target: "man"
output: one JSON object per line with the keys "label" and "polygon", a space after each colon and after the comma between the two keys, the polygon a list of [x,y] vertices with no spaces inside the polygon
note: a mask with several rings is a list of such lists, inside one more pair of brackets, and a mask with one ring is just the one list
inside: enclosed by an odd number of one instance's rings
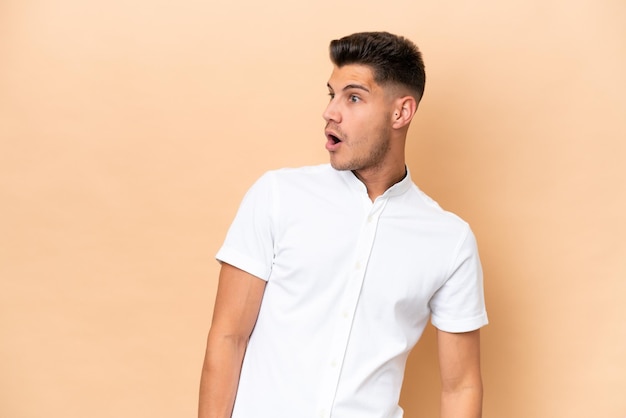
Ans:
{"label": "man", "polygon": [[400,418],[403,414],[398,402],[407,356],[419,338],[429,318],[436,327],[442,384],[441,417],[477,417],[481,416],[482,388],[479,359],[479,328],[487,323],[482,286],[482,273],[473,235],[466,222],[443,210],[415,186],[406,167],[404,151],[408,128],[424,91],[425,74],[420,52],[410,40],[387,33],[358,33],[331,42],[330,53],[334,68],[328,83],[330,101],[323,115],[330,165],[271,171],[262,176],[247,193],[217,257],[222,266],[201,381],[199,413],[200,418],[294,418],[317,417],[358,418]]}

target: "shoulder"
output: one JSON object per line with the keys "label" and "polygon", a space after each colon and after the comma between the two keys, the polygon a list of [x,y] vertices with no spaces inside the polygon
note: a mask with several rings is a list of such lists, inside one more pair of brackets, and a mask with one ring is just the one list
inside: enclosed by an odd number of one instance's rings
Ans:
{"label": "shoulder", "polygon": [[271,170],[265,173],[264,176],[270,176],[277,179],[286,180],[294,179],[305,180],[311,178],[327,177],[329,176],[336,175],[336,171],[328,164],[322,164],[318,165],[314,165],[297,167],[287,167]]}
{"label": "shoulder", "polygon": [[430,223],[439,230],[447,230],[458,235],[466,235],[471,232],[469,224],[457,214],[441,207],[440,204],[424,192],[413,182],[411,188],[407,194],[407,206],[421,219]]}
{"label": "shoulder", "polygon": [[464,248],[476,249],[475,239],[469,223],[456,214],[443,208],[434,200],[416,186],[412,185],[411,189],[403,195],[398,204],[393,206],[393,217],[396,221],[396,227],[407,240],[413,244],[415,248],[420,248],[432,255],[432,260],[439,259],[445,266],[449,266]]}
{"label": "shoulder", "polygon": [[282,168],[268,171],[261,176],[260,181],[270,184],[278,191],[287,191],[291,192],[298,191],[302,191],[311,192],[315,190],[328,190],[329,186],[336,185],[341,174],[335,170],[328,164]]}

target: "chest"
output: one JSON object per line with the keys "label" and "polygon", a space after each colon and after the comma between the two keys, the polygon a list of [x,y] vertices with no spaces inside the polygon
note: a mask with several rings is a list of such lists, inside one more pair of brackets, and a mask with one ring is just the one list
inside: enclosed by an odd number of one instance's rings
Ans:
{"label": "chest", "polygon": [[340,302],[347,292],[357,293],[361,304],[384,307],[406,308],[409,313],[415,309],[423,309],[445,278],[447,262],[445,245],[433,225],[418,215],[399,211],[391,204],[365,205],[358,204],[331,205],[316,205],[315,209],[304,207],[283,214],[277,238],[270,285],[278,291],[292,296],[289,300],[296,304],[304,305],[322,300],[329,308]]}

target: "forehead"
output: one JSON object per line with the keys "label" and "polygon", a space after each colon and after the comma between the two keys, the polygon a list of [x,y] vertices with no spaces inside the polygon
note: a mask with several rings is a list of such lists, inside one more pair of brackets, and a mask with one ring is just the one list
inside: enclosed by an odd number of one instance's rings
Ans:
{"label": "forehead", "polygon": [[339,67],[335,66],[328,82],[329,86],[334,90],[340,90],[351,85],[359,85],[366,88],[370,91],[381,88],[374,80],[373,72],[370,67],[358,64],[349,64]]}

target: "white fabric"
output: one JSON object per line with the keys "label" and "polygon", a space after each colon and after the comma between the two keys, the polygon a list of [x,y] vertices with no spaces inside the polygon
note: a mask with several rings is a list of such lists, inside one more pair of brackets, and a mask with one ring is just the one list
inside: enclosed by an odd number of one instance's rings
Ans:
{"label": "white fabric", "polygon": [[473,234],[467,224],[455,215],[444,211],[413,184],[409,174],[372,203],[363,184],[349,171],[336,171],[328,165],[271,171],[262,176],[247,193],[217,258],[268,281],[255,329],[252,334],[243,364],[233,418],[289,418],[326,417],[349,418],[400,418],[403,414],[398,402],[407,355],[421,335],[429,317],[437,328],[450,332],[472,331],[487,323],[482,284],[482,272]]}

